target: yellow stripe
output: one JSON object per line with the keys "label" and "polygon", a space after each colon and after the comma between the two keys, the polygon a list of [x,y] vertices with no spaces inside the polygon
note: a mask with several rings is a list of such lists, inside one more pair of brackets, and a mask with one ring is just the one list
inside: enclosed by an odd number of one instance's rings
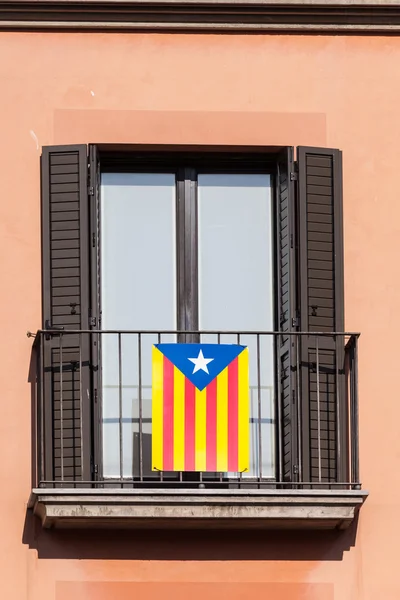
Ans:
{"label": "yellow stripe", "polygon": [[185,390],[185,379],[183,373],[174,366],[174,471],[183,471],[185,467],[185,445],[184,426]]}
{"label": "yellow stripe", "polygon": [[226,368],[217,376],[217,471],[222,472],[226,472],[228,469],[228,369]]}
{"label": "yellow stripe", "polygon": [[163,355],[158,349],[153,346],[152,353],[152,470],[163,471]]}
{"label": "yellow stripe", "polygon": [[250,400],[249,393],[249,372],[248,349],[246,348],[238,355],[238,449],[239,471],[244,472],[249,470],[249,404]]}
{"label": "yellow stripe", "polygon": [[195,467],[196,471],[206,471],[206,389],[201,391],[196,388],[195,407]]}

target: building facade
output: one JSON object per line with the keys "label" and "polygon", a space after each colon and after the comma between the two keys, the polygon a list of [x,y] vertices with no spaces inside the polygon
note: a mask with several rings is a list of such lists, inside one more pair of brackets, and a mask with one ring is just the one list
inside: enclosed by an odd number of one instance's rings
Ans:
{"label": "building facade", "polygon": [[[99,2],[0,2],[0,78],[2,190],[0,228],[3,331],[1,370],[3,418],[1,429],[2,597],[8,600],[75,600],[220,598],[270,597],[276,600],[394,600],[400,596],[396,555],[398,493],[395,372],[396,307],[400,292],[396,277],[397,223],[397,120],[400,77],[398,72],[400,9],[395,3],[197,2]],[[162,343],[239,343],[250,348],[250,416],[248,426],[238,437],[251,445],[249,471],[236,474],[218,454],[219,445],[239,423],[214,406],[212,396],[187,396],[172,416],[163,414],[163,431],[152,431],[151,346]],[[153,435],[165,436],[181,427],[183,440],[189,440],[188,410],[204,421],[214,451],[180,464],[180,449],[158,470],[152,446]],[[206,445],[199,431],[192,432],[196,451]],[[217,424],[208,418],[214,408]]]}

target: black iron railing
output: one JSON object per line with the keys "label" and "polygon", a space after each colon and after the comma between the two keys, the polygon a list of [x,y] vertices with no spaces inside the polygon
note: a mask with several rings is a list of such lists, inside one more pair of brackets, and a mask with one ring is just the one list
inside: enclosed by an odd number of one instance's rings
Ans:
{"label": "black iron railing", "polygon": [[[195,487],[329,489],[359,489],[357,348],[359,335],[339,332],[151,331],[104,331],[40,330],[35,335],[33,350],[35,369],[32,385],[35,391],[34,487]],[[248,346],[250,365],[250,469],[248,473],[208,472],[156,472],[151,470],[151,348],[156,343],[183,342],[236,343]]]}

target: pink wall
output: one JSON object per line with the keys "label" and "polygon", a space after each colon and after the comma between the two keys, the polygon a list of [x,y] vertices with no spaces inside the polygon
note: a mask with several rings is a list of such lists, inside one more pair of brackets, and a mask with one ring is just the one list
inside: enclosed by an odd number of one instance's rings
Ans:
{"label": "pink wall", "polygon": [[[0,350],[1,409],[0,433],[1,597],[8,600],[80,600],[218,598],[226,596],[237,600],[254,596],[282,600],[398,600],[400,596],[397,542],[400,536],[398,459],[400,455],[399,408],[397,384],[400,289],[398,258],[400,251],[399,157],[400,121],[400,38],[370,37],[208,35],[0,33],[0,151],[1,177],[0,217],[1,343]],[[344,182],[346,330],[362,331],[360,350],[361,456],[362,478],[371,495],[361,512],[355,547],[351,533],[314,535],[265,534],[253,538],[242,534],[210,538],[199,534],[189,539],[136,533],[43,533],[37,523],[24,523],[30,488],[30,388],[27,384],[31,344],[24,332],[40,327],[40,231],[39,160],[41,145],[79,142],[327,145],[344,151]]]}

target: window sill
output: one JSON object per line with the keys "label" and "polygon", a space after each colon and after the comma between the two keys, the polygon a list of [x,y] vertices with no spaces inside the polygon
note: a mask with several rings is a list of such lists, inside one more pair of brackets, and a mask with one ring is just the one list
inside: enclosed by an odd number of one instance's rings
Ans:
{"label": "window sill", "polygon": [[143,528],[191,529],[198,528],[221,529],[345,529],[351,524],[369,493],[362,490],[231,490],[218,491],[212,490],[144,490],[99,489],[95,490],[69,489],[33,489],[28,507],[41,519],[43,528]]}

